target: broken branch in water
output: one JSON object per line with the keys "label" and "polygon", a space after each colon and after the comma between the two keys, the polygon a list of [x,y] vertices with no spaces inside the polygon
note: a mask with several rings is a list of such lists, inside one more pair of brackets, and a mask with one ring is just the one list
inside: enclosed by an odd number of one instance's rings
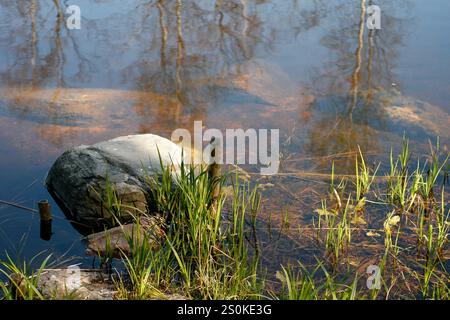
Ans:
{"label": "broken branch in water", "polygon": [[0,200],[0,204],[6,205],[14,207],[28,211],[35,213],[38,213],[38,210],[30,208],[20,205],[16,203]]}

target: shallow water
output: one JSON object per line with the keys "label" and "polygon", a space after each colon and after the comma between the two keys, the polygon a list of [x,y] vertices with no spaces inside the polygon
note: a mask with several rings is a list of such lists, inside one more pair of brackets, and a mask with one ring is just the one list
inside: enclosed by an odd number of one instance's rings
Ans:
{"label": "shallow water", "polygon": [[[42,183],[46,173],[57,156],[70,147],[128,134],[153,133],[168,137],[175,128],[192,128],[194,120],[201,120],[209,128],[279,128],[282,139],[283,160],[280,172],[308,171],[328,172],[334,158],[344,171],[353,165],[353,158],[345,156],[359,145],[376,159],[382,159],[392,146],[398,147],[404,132],[414,140],[414,150],[419,153],[428,148],[427,140],[439,135],[444,146],[449,143],[450,105],[450,21],[450,2],[446,0],[414,1],[410,0],[378,1],[382,9],[382,30],[370,32],[361,21],[360,1],[319,0],[301,1],[291,0],[169,1],[77,1],[82,10],[82,30],[67,30],[64,18],[65,2],[36,0],[24,1],[0,1],[0,198],[35,209],[37,200],[50,198]],[[52,201],[55,218],[53,226],[54,234],[49,242],[39,239],[39,218],[30,212],[0,205],[0,256],[4,251],[29,257],[45,249],[62,257],[83,256],[84,246],[79,236]],[[317,179],[284,178],[280,183],[292,193],[267,192],[271,200],[265,207],[276,215],[280,208],[288,207],[294,221],[308,215],[308,200],[298,200],[304,190],[321,186]],[[413,111],[407,120],[393,121],[382,108],[399,99],[407,105],[412,103],[422,106],[418,122]],[[353,121],[344,115],[353,108]]]}

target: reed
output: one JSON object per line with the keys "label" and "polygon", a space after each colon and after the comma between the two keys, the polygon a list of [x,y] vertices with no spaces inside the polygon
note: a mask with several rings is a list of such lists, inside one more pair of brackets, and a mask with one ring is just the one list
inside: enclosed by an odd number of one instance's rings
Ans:
{"label": "reed", "polygon": [[37,269],[33,268],[35,261],[43,255],[39,254],[33,257],[28,261],[14,261],[6,252],[6,261],[0,261],[0,274],[3,274],[9,282],[8,284],[2,283],[0,281],[0,287],[3,291],[3,295],[2,299],[11,300],[43,300],[44,298],[40,291],[38,289],[38,283],[41,275],[51,256],[51,255],[46,257]]}

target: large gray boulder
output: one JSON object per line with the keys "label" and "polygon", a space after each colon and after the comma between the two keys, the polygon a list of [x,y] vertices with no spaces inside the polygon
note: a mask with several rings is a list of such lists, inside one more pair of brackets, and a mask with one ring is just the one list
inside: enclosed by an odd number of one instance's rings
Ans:
{"label": "large gray boulder", "polygon": [[180,147],[169,140],[159,136],[150,134],[121,137],[89,146],[80,146],[64,152],[56,161],[49,172],[46,181],[47,188],[69,218],[74,221],[78,222],[78,225],[101,230],[106,226],[113,226],[114,217],[111,213],[111,202],[108,197],[112,188],[120,200],[121,207],[119,219],[122,224],[130,221],[134,215],[154,212],[156,207],[151,197],[148,181],[149,174],[156,175],[161,174],[161,162],[164,167],[171,166],[176,170],[181,163],[182,151]]}

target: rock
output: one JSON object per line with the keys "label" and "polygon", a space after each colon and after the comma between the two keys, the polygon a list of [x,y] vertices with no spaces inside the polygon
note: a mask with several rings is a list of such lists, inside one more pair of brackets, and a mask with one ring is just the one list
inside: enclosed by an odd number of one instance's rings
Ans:
{"label": "rock", "polygon": [[139,224],[136,223],[120,226],[101,232],[89,235],[87,238],[88,243],[86,251],[86,255],[104,257],[109,255],[115,258],[120,258],[124,255],[130,256],[130,252],[129,240],[132,236],[136,244],[137,242],[142,245],[143,241],[148,241],[149,248],[158,248],[161,240],[164,238],[164,232],[162,228],[163,223],[162,219],[155,217],[142,217]]}
{"label": "rock", "polygon": [[64,152],[56,161],[49,172],[46,181],[46,185],[49,191],[70,219],[95,230],[104,230],[105,225],[111,227],[115,218],[111,215],[111,197],[117,196],[121,207],[116,218],[122,223],[130,222],[133,216],[156,211],[156,205],[151,196],[148,184],[148,175],[161,174],[161,162],[164,167],[171,166],[177,168],[181,162],[182,156],[181,148],[169,140],[156,135],[146,134],[121,137],[89,146],[80,146]]}
{"label": "rock", "polygon": [[[64,300],[62,299],[81,300],[111,300],[123,298],[124,292],[119,293],[116,284],[121,281],[127,286],[130,281],[129,277],[124,274],[115,273],[109,274],[97,269],[81,269],[76,266],[72,266],[65,269],[46,269],[42,270],[37,283],[37,289],[45,299]],[[179,294],[167,292],[160,292],[154,296],[148,297],[148,300],[187,300],[187,298]]]}
{"label": "rock", "polygon": [[431,136],[439,136],[445,138],[449,137],[448,127],[450,122],[450,116],[440,108],[427,102],[416,99],[412,97],[404,96],[397,90],[393,89],[389,91],[380,91],[376,96],[382,103],[384,107],[383,111],[387,114],[392,123],[399,128],[406,130],[414,126],[418,132],[423,132]]}
{"label": "rock", "polygon": [[[435,139],[436,135],[445,139],[449,139],[448,125],[450,121],[450,116],[440,108],[431,104],[417,99],[413,97],[404,96],[401,92],[395,89],[386,90],[376,89],[371,92],[369,100],[368,96],[368,92],[362,92],[358,97],[357,102],[352,114],[353,123],[366,125],[378,131],[400,133],[402,136],[405,131],[409,138],[420,139]],[[317,115],[321,118],[335,117],[336,114],[347,115],[353,98],[348,95],[320,98],[314,103],[313,107]]]}
{"label": "rock", "polygon": [[37,288],[44,298],[51,299],[100,300],[111,300],[115,298],[117,290],[109,274],[103,272],[98,270],[86,270],[75,267],[64,269],[44,269],[41,274],[38,281]]}

